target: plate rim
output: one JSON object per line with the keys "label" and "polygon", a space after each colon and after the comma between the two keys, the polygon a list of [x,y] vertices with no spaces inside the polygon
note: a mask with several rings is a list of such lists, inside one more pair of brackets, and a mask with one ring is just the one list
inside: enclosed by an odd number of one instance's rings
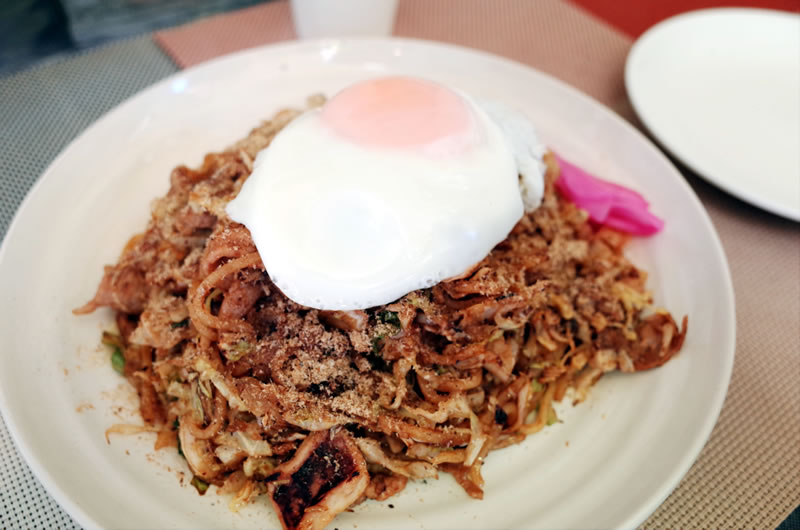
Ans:
{"label": "plate rim", "polygon": [[710,16],[714,18],[721,16],[750,13],[779,18],[795,18],[800,22],[800,14],[773,9],[749,7],[718,7],[692,10],[665,19],[650,27],[636,39],[627,55],[624,70],[624,82],[626,93],[637,116],[651,136],[650,140],[655,142],[694,173],[707,182],[740,200],[763,211],[800,223],[800,208],[796,209],[775,202],[758,194],[736,185],[702,169],[703,163],[686,156],[669,138],[657,134],[658,127],[654,125],[652,118],[646,110],[647,106],[641,102],[641,93],[634,89],[636,73],[633,64],[637,57],[646,50],[654,36],[677,25],[681,25],[688,20]]}
{"label": "plate rim", "polygon": [[[650,494],[649,499],[625,517],[620,527],[636,527],[647,519],[675,489],[697,459],[719,418],[731,380],[736,348],[735,296],[729,263],[719,236],[707,210],[694,191],[669,158],[642,132],[598,100],[556,77],[524,63],[475,48],[424,39],[397,37],[295,40],[258,46],[230,53],[173,73],[131,95],[101,115],[69,142],[40,175],[28,191],[17,209],[0,246],[0,271],[5,263],[10,241],[15,237],[22,214],[37,197],[40,191],[53,176],[53,171],[84,137],[101,122],[109,121],[122,108],[134,104],[136,100],[169,85],[178,78],[199,70],[214,68],[218,63],[251,54],[256,55],[264,50],[285,49],[320,49],[335,43],[342,45],[352,44],[363,45],[371,43],[431,47],[456,53],[466,53],[535,72],[574,97],[588,101],[607,119],[616,122],[639,140],[642,148],[661,158],[676,180],[676,185],[683,187],[698,210],[712,241],[713,251],[722,266],[724,297],[730,300],[725,312],[725,319],[730,325],[721,351],[725,354],[718,386],[700,428],[694,432],[690,444],[667,478]],[[38,460],[27,445],[15,413],[9,407],[4,388],[0,384],[0,412],[16,448],[39,482],[64,510],[84,528],[101,528],[100,524],[72,498],[68,492]]]}

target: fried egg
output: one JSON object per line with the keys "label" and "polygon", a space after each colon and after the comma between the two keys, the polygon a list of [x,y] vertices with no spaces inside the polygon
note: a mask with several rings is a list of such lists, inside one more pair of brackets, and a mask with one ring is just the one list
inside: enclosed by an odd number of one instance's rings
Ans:
{"label": "fried egg", "polygon": [[288,297],[301,305],[324,310],[363,309],[389,303],[408,293],[465,273],[503,241],[525,212],[539,205],[544,191],[544,148],[537,140],[534,129],[525,118],[498,104],[480,104],[461,92],[428,80],[406,77],[386,77],[356,83],[339,92],[322,107],[308,111],[287,125],[256,158],[253,171],[226,210],[232,220],[246,225],[272,281]]}

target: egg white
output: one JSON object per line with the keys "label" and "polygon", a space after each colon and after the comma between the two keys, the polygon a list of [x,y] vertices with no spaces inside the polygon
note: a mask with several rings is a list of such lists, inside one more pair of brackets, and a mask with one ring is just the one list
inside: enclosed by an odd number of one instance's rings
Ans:
{"label": "egg white", "polygon": [[[310,111],[291,122],[256,159],[252,173],[226,211],[233,220],[244,224],[249,230],[271,279],[289,298],[302,305],[325,310],[361,309],[389,303],[416,289],[425,288],[462,273],[484,258],[496,244],[505,238],[524,213],[517,159],[512,142],[498,125],[475,103],[469,100],[481,139],[477,148],[458,153],[416,150],[364,147],[337,136],[319,120],[319,110]],[[535,192],[524,203],[536,202]]]}

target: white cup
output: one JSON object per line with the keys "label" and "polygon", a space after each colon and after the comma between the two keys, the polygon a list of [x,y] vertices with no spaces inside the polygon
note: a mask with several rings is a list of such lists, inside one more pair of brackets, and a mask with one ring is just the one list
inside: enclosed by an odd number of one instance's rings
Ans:
{"label": "white cup", "polygon": [[388,36],[392,33],[398,0],[291,0],[290,4],[295,27],[298,37],[305,39],[354,36]]}

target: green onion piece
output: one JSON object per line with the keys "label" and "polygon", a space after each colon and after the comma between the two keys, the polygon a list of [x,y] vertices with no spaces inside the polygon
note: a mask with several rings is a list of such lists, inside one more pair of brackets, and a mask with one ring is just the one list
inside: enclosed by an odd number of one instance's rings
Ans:
{"label": "green onion piece", "polygon": [[111,364],[113,369],[120,374],[124,376],[125,359],[120,348],[116,347],[113,352],[111,356]]}
{"label": "green onion piece", "polygon": [[189,318],[188,317],[183,320],[178,322],[175,322],[171,323],[171,329],[181,328],[184,327],[188,326],[189,322]]}
{"label": "green onion piece", "polygon": [[437,366],[436,369],[436,374],[438,375],[442,375],[446,373],[448,371],[442,366]]}
{"label": "green onion piece", "polygon": [[382,342],[386,335],[380,334],[372,339],[372,351],[373,355],[379,355],[382,348]]}
{"label": "green onion piece", "polygon": [[179,428],[180,422],[179,424],[179,419],[176,417],[173,422],[172,426],[172,430],[176,430]]}
{"label": "green onion piece", "polygon": [[393,325],[398,327],[402,327],[401,322],[399,318],[398,313],[393,311],[384,310],[378,314],[378,318],[381,322]]}
{"label": "green onion piece", "polygon": [[543,385],[536,380],[532,380],[530,384],[532,392],[539,392],[543,390],[544,389]]}
{"label": "green onion piece", "polygon": [[200,495],[204,495],[208,489],[209,483],[196,476],[195,475],[191,481],[191,485],[194,486]]}

